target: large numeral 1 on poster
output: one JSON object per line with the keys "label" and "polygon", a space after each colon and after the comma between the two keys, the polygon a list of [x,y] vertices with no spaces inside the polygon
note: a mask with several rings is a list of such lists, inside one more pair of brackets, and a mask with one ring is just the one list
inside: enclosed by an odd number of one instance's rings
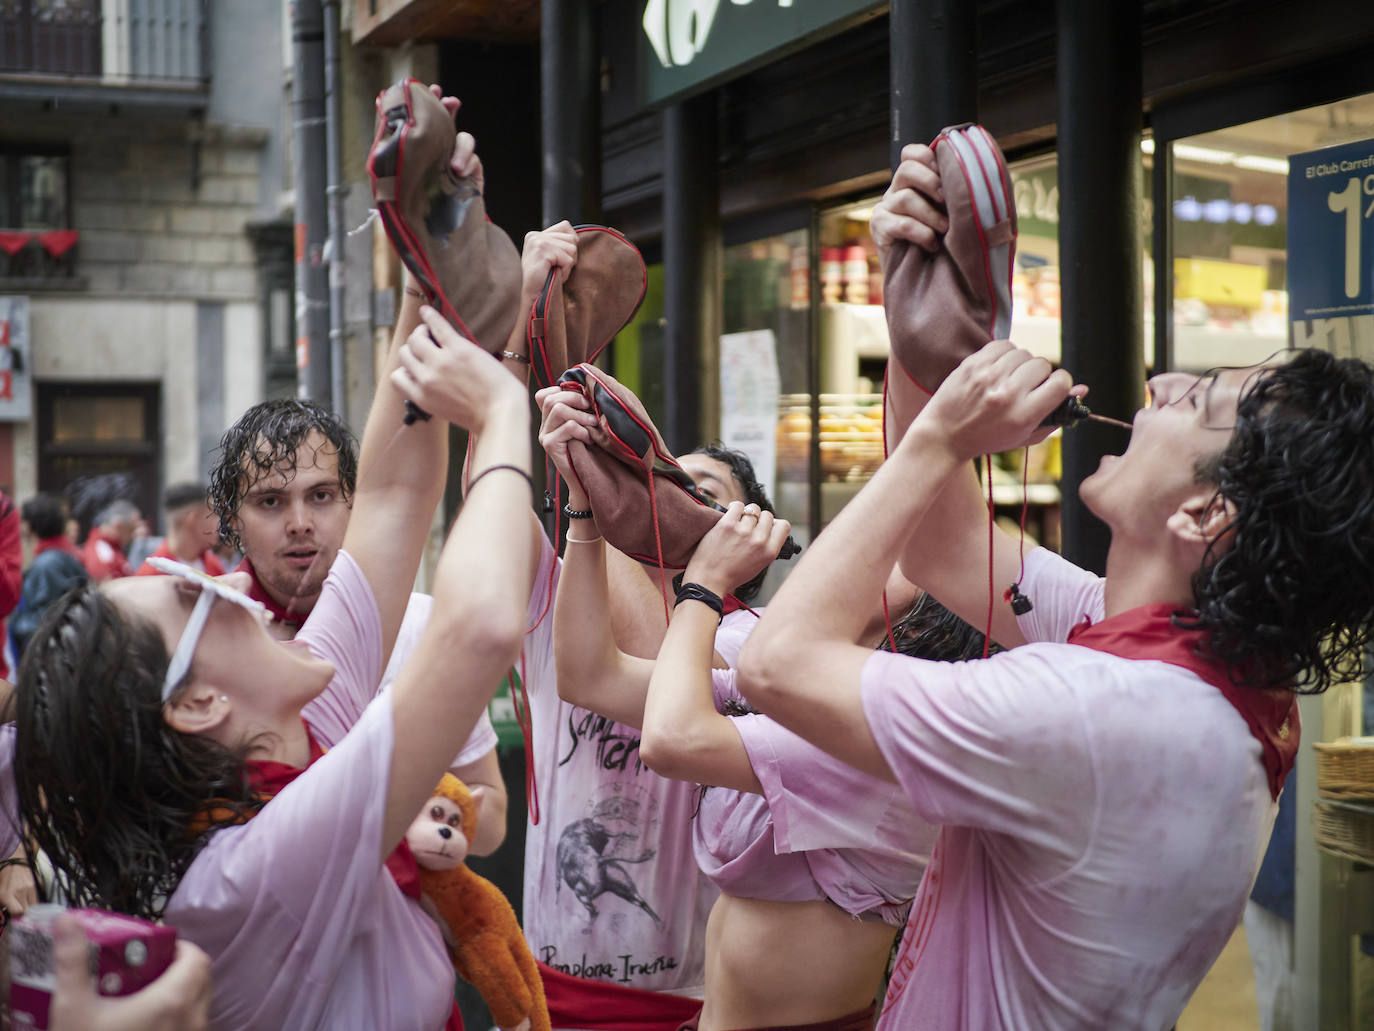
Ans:
{"label": "large numeral 1 on poster", "polygon": [[[1361,180],[1356,177],[1350,177],[1345,188],[1338,192],[1329,192],[1327,199],[1328,207],[1334,213],[1345,213],[1344,291],[1347,298],[1354,298],[1359,295],[1361,282],[1362,224],[1364,218],[1374,211],[1374,200],[1367,211],[1363,209],[1362,201]],[[1374,176],[1366,176],[1363,193],[1374,195]]]}

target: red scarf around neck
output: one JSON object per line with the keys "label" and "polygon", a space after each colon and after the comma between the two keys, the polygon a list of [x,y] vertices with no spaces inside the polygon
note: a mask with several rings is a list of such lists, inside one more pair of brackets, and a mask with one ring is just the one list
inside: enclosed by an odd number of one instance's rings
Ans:
{"label": "red scarf around neck", "polygon": [[1262,758],[1272,797],[1277,799],[1295,759],[1300,735],[1299,715],[1294,692],[1280,688],[1267,690],[1233,683],[1226,664],[1202,652],[1205,630],[1189,630],[1174,625],[1172,616],[1185,614],[1177,605],[1162,603],[1139,607],[1094,624],[1087,617],[1068,634],[1068,642],[1130,659],[1158,660],[1187,669],[1219,690],[1239,713],[1262,748]]}
{"label": "red scarf around neck", "polygon": [[274,620],[297,630],[305,621],[308,614],[281,606],[266,590],[261,583],[249,559],[245,556],[241,560],[234,572],[247,572],[252,580],[247,595],[260,602],[268,609]]}
{"label": "red scarf around neck", "polygon": [[[244,765],[250,788],[268,802],[325,754],[306,723],[305,727],[309,746],[309,760],[305,768],[271,760],[247,760]],[[421,894],[416,861],[404,837],[387,859],[386,866],[402,893],[417,901]]]}

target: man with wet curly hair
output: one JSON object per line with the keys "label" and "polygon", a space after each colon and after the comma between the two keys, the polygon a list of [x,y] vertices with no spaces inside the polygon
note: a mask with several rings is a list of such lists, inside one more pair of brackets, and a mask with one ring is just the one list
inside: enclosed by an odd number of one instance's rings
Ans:
{"label": "man with wet curly hair", "polygon": [[[880,1029],[1158,1028],[1171,1026],[1240,921],[1299,742],[1298,692],[1318,692],[1361,673],[1374,621],[1374,369],[1312,349],[1255,367],[1156,375],[1149,381],[1151,404],[1135,415],[1125,453],[1105,456],[1078,496],[1112,531],[1104,579],[1040,548],[1021,556],[1015,539],[993,531],[971,469],[971,458],[1044,438],[1041,421],[1079,387],[1043,359],[996,340],[965,360],[906,425],[889,426],[895,446],[882,468],[817,541],[774,599],[740,658],[740,686],[749,702],[823,749],[874,776],[900,783],[920,817],[944,826],[895,963]],[[904,573],[1009,649],[987,660],[946,666],[872,652],[856,643],[860,615],[878,594],[886,565],[899,555]],[[885,261],[897,239],[931,250],[945,228],[930,148],[912,146],[870,225]],[[1011,582],[1031,604],[989,606],[989,573],[996,592]]]}
{"label": "man with wet curly hair", "polygon": [[[338,415],[311,400],[286,399],[264,401],[248,409],[222,437],[210,479],[209,500],[218,519],[220,536],[244,553],[238,570],[252,576],[250,595],[265,604],[273,616],[272,633],[285,640],[291,639],[313,610],[347,529],[357,476],[357,442]],[[507,795],[495,753],[496,735],[485,713],[450,769],[471,789],[481,817],[471,852],[485,857],[499,847],[505,836]],[[420,639],[433,603],[428,595],[412,594],[381,684],[392,681]]]}
{"label": "man with wet curly hair", "polygon": [[245,555],[242,568],[254,577],[253,595],[273,609],[275,631],[282,637],[292,637],[316,601],[343,537],[357,475],[357,442],[339,416],[311,400],[281,399],[262,402],[250,408],[221,438],[217,462],[210,477],[209,500],[219,523],[219,535]]}

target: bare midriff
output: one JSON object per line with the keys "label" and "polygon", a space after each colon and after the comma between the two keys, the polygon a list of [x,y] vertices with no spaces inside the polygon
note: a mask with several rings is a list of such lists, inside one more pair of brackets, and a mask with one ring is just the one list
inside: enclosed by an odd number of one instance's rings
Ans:
{"label": "bare midriff", "polygon": [[699,1028],[708,1031],[810,1023],[841,1017],[864,1009],[874,1000],[897,929],[884,923],[857,919],[829,902],[771,902],[722,894],[713,909],[707,925],[705,1002]]}

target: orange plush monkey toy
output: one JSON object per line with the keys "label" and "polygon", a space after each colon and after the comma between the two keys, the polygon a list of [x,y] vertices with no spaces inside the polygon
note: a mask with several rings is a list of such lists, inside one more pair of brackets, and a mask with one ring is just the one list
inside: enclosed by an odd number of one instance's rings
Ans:
{"label": "orange plush monkey toy", "polygon": [[433,796],[407,832],[406,839],[419,867],[420,885],[449,929],[449,951],[456,972],[478,990],[502,1031],[550,1031],[550,1021],[539,973],[509,902],[494,884],[467,868],[464,861],[477,824],[476,807],[466,786],[451,774],[445,774]]}

